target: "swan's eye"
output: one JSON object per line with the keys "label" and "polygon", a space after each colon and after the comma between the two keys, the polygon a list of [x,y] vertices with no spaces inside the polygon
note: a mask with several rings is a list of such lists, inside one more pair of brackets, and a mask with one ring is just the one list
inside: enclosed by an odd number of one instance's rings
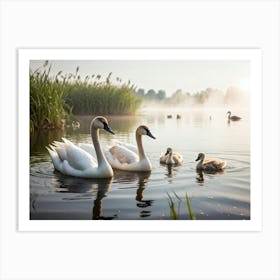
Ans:
{"label": "swan's eye", "polygon": [[103,129],[107,130],[108,128],[108,124],[106,122],[102,121],[103,127]]}

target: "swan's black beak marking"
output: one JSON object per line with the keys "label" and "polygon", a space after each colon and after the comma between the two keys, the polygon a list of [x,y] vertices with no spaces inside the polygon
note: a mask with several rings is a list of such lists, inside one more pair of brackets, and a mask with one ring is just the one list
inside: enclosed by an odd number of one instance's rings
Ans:
{"label": "swan's black beak marking", "polygon": [[114,135],[115,135],[115,134],[108,125],[107,123],[103,122],[104,126],[104,130],[105,130],[110,133]]}
{"label": "swan's black beak marking", "polygon": [[169,154],[169,153],[168,149],[165,154],[165,156]]}
{"label": "swan's black beak marking", "polygon": [[157,138],[153,136],[149,130],[147,130],[147,136],[151,137],[151,138],[155,139]]}
{"label": "swan's black beak marking", "polygon": [[199,155],[195,161],[198,161],[200,159]]}

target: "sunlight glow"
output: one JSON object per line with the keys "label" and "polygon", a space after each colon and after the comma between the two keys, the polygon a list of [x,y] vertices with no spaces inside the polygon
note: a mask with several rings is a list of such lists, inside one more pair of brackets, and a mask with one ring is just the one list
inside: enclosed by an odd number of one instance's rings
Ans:
{"label": "sunlight glow", "polygon": [[250,92],[250,80],[248,79],[241,79],[239,82],[239,88],[245,92],[248,93]]}

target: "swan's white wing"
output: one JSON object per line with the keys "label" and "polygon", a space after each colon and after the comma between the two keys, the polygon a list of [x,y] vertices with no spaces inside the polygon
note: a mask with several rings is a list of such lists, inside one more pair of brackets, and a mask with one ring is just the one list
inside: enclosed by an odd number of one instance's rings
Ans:
{"label": "swan's white wing", "polygon": [[96,152],[93,145],[92,144],[84,143],[80,143],[76,145],[82,149],[87,152],[95,158],[96,158]]}
{"label": "swan's white wing", "polygon": [[[98,177],[98,169],[92,163],[92,166],[87,166],[86,169],[78,169],[69,164],[69,162],[68,161],[64,161],[63,164],[63,173],[67,175],[84,178],[94,178]],[[96,170],[95,171],[95,172],[92,171]]]}
{"label": "swan's white wing", "polygon": [[114,147],[109,147],[109,149],[105,150],[105,155],[108,161],[112,167],[116,169],[127,170],[126,167],[128,166],[132,166],[133,164],[137,164],[139,159],[138,155],[133,152],[125,147],[123,146],[112,146]]}
{"label": "swan's white wing", "polygon": [[63,162],[58,155],[54,147],[52,146],[48,147],[46,147],[49,153],[53,163],[55,169],[61,171],[62,173],[62,167],[63,169],[62,164]]}
{"label": "swan's white wing", "polygon": [[113,157],[117,159],[120,163],[125,164],[130,164],[138,161],[139,159],[138,155],[129,149],[123,146],[114,146],[109,148],[109,152],[111,153]]}
{"label": "swan's white wing", "polygon": [[78,147],[74,145],[75,146],[67,146],[67,160],[70,166],[71,166],[75,169],[82,170],[86,170],[87,168],[91,166],[93,167],[97,167],[96,161],[95,160],[89,153]]}
{"label": "swan's white wing", "polygon": [[136,146],[132,144],[129,144],[123,143],[123,146],[130,150],[131,151],[136,154],[138,154],[138,150]]}
{"label": "swan's white wing", "polygon": [[138,150],[136,146],[132,144],[128,143],[121,142],[116,140],[114,140],[115,145],[113,146],[122,146],[133,152],[137,155],[138,154]]}
{"label": "swan's white wing", "polygon": [[91,167],[95,168],[97,165],[96,160],[87,152],[73,144],[71,141],[64,139],[63,138],[64,142],[54,142],[48,149],[53,162],[55,168],[63,173],[76,176],[68,170],[70,165],[73,170],[85,170]]}
{"label": "swan's white wing", "polygon": [[65,147],[65,143],[56,141],[54,141],[50,146],[52,150],[56,152],[58,157],[59,157],[61,161],[65,160],[67,157]]}

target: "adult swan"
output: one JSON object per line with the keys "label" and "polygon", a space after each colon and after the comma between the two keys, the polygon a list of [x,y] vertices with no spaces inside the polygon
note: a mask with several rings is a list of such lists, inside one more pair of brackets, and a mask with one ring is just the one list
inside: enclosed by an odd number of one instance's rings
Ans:
{"label": "adult swan", "polygon": [[[136,130],[136,138],[137,148],[130,144],[119,143],[109,148],[105,153],[106,157],[113,168],[121,170],[130,171],[151,171],[152,165],[148,157],[145,155],[142,143],[142,135],[146,135],[154,139],[155,138],[151,133],[147,126],[141,125]],[[137,154],[138,151],[138,156]]]}
{"label": "adult swan", "polygon": [[62,138],[64,142],[54,142],[47,148],[49,152],[55,169],[66,175],[85,178],[109,178],[113,176],[113,171],[111,167],[104,156],[103,152],[100,145],[99,138],[99,129],[103,129],[108,132],[114,134],[108,125],[108,120],[100,115],[92,120],[90,128],[91,135],[93,144],[95,149],[97,160],[90,154],[88,152],[77,146],[70,141],[64,138]]}

